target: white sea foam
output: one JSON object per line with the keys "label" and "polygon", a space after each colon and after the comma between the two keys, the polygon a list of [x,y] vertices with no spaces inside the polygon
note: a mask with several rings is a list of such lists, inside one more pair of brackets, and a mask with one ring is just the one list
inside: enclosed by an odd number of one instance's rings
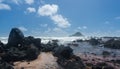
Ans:
{"label": "white sea foam", "polygon": [[0,40],[4,43],[6,44],[8,41],[8,37],[0,37]]}
{"label": "white sea foam", "polygon": [[84,39],[82,40],[89,39],[89,37],[35,37],[37,38],[41,38],[42,39],[42,43],[47,43],[48,41],[55,40],[59,40],[60,43],[64,44],[64,43],[73,41],[79,39]]}
{"label": "white sea foam", "polygon": [[[81,39],[86,40],[84,39],[89,39],[89,37],[34,37],[37,38],[41,38],[43,40],[40,42],[44,43],[47,43],[48,41],[55,40],[59,40],[59,42],[63,44],[64,43],[76,40],[77,39]],[[8,37],[0,37],[0,39],[3,43],[7,43],[8,39]]]}

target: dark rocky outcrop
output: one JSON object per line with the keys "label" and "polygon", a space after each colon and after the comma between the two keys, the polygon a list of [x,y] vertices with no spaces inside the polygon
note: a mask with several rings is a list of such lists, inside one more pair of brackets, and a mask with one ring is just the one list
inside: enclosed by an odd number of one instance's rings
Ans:
{"label": "dark rocky outcrop", "polygon": [[4,43],[3,45],[0,41],[0,51],[3,52],[1,56],[3,60],[7,62],[11,62],[12,60],[12,62],[16,61],[27,60],[32,60],[36,59],[39,54],[41,46],[41,39],[32,37],[33,36],[25,37],[24,37],[23,33],[17,28],[13,28],[10,33],[9,35],[8,42],[3,48]]}
{"label": "dark rocky outcrop", "polygon": [[39,54],[39,49],[33,44],[32,43],[29,47],[29,48],[26,49],[25,54],[26,54],[25,59],[29,61],[29,60],[33,60],[37,58]]}
{"label": "dark rocky outcrop", "polygon": [[73,49],[68,46],[66,47],[62,45],[60,46],[55,48],[54,51],[54,56],[61,58],[65,58],[66,59],[70,58],[71,55],[73,55]]}
{"label": "dark rocky outcrop", "polygon": [[108,41],[104,43],[104,47],[109,48],[116,49],[120,49],[120,40],[111,39],[109,40]]}
{"label": "dark rocky outcrop", "polygon": [[96,45],[100,44],[99,40],[94,38],[91,38],[89,41],[90,44],[94,46],[95,45]]}
{"label": "dark rocky outcrop", "polygon": [[4,45],[0,40],[0,53],[3,53],[4,51]]}
{"label": "dark rocky outcrop", "polygon": [[22,31],[17,28],[12,28],[12,29],[9,35],[8,41],[8,45],[11,46],[17,46],[17,45],[22,43],[24,36],[22,32],[20,32]]}
{"label": "dark rocky outcrop", "polygon": [[46,44],[42,44],[42,50],[43,52],[47,52],[54,51],[55,48],[59,47],[58,43],[55,41],[50,42],[52,41],[50,41]]}
{"label": "dark rocky outcrop", "polygon": [[24,46],[28,46],[32,44],[34,44],[34,46],[35,46],[40,50],[42,48],[41,45],[41,39],[39,38],[35,38],[31,36],[27,36],[29,37],[25,37],[23,40],[22,46],[23,45]]}
{"label": "dark rocky outcrop", "polygon": [[57,59],[58,64],[64,68],[65,69],[85,69],[85,67],[81,59],[79,59],[81,58],[74,55],[73,54],[73,49],[68,46],[67,47],[63,46],[58,46],[60,47],[56,47],[54,50],[54,54],[53,55],[57,57],[58,57],[58,61]]}

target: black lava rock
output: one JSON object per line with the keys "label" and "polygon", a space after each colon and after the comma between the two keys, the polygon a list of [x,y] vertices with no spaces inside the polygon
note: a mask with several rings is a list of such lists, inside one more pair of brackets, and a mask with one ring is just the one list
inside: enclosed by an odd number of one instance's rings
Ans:
{"label": "black lava rock", "polygon": [[91,38],[89,41],[90,44],[92,45],[96,45],[100,44],[99,40],[94,38]]}
{"label": "black lava rock", "polygon": [[3,60],[8,62],[13,61],[19,61],[24,60],[26,55],[25,51],[22,51],[15,47],[13,47],[9,48],[9,49],[2,57]]}
{"label": "black lava rock", "polygon": [[70,58],[71,55],[73,55],[73,49],[68,46],[67,47],[63,46],[58,46],[60,47],[56,47],[54,50],[54,56],[67,59]]}
{"label": "black lava rock", "polygon": [[104,43],[104,47],[109,48],[116,49],[120,49],[120,40],[110,39],[112,40],[108,40],[108,41]]}
{"label": "black lava rock", "polygon": [[34,46],[36,46],[40,51],[42,47],[41,46],[41,39],[39,38],[35,38],[31,36],[27,36],[29,37],[26,37],[23,39],[23,43],[22,43],[24,47],[25,45],[28,46],[32,44],[34,44]]}
{"label": "black lava rock", "polygon": [[49,52],[52,51],[50,52],[54,51],[55,48],[59,46],[56,41],[51,41],[53,42],[50,41],[46,44],[42,44],[42,51],[45,52]]}
{"label": "black lava rock", "polygon": [[12,28],[12,29],[9,35],[8,41],[8,45],[11,46],[18,46],[19,43],[20,45],[24,37],[23,33],[21,32],[22,31],[17,28]]}
{"label": "black lava rock", "polygon": [[4,46],[4,45],[0,40],[0,53],[3,53],[5,51]]}
{"label": "black lava rock", "polygon": [[25,54],[26,54],[25,59],[29,61],[32,60],[36,59],[38,57],[39,53],[39,51],[37,47],[33,44],[32,44],[27,47],[30,47],[26,49]]}
{"label": "black lava rock", "polygon": [[12,65],[4,61],[0,58],[0,69],[14,69]]}

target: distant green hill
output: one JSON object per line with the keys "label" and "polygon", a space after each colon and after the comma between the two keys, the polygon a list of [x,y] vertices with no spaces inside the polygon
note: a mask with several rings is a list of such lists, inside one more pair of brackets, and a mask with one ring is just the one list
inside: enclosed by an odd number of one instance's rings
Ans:
{"label": "distant green hill", "polygon": [[72,35],[69,36],[75,36],[80,37],[78,36],[83,36],[83,34],[79,32],[77,32]]}

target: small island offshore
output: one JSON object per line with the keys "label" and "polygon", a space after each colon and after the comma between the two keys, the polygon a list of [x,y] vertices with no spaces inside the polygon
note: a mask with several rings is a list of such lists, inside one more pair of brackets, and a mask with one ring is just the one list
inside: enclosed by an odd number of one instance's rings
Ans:
{"label": "small island offshore", "polygon": [[12,28],[11,32],[10,32],[7,44],[5,44],[0,41],[0,69],[119,69],[120,67],[120,38],[118,37],[107,37],[95,38],[91,38],[87,40],[78,39],[64,44],[59,44],[59,40],[52,40],[47,43],[42,43],[40,38],[34,38],[33,36],[29,36],[25,37],[23,33],[17,28]]}

